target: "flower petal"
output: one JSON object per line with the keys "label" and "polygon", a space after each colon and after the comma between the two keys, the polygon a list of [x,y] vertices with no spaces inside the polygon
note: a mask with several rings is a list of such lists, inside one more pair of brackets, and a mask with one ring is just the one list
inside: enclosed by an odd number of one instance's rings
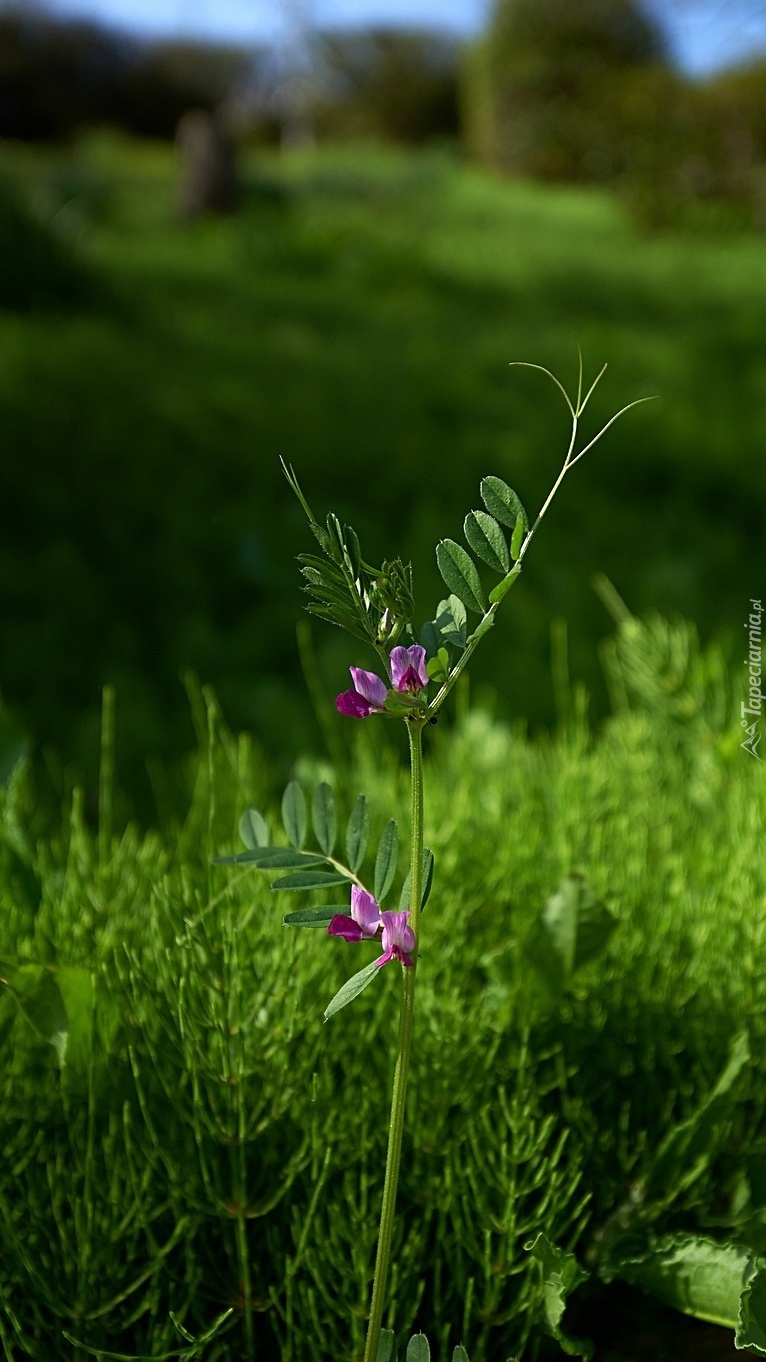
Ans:
{"label": "flower petal", "polygon": [[369,937],[374,937],[380,925],[380,907],[372,894],[358,886],[354,885],[351,890],[351,915],[354,922],[358,924],[363,934]]}
{"label": "flower petal", "polygon": [[409,914],[408,910],[400,911],[386,910],[379,915],[382,928],[382,945],[384,952],[396,947],[405,952],[413,950],[415,946],[415,938],[414,933],[408,922]]}
{"label": "flower petal", "polygon": [[336,707],[339,713],[348,717],[365,718],[377,711],[377,707],[373,705],[355,690],[347,690],[336,697]]}
{"label": "flower petal", "polygon": [[399,646],[391,650],[390,661],[392,682],[395,688],[401,692],[406,690],[415,693],[426,686],[429,680],[425,660],[425,650],[419,643],[409,647]]}
{"label": "flower petal", "polygon": [[386,684],[376,675],[358,668],[350,667],[350,672],[356,691],[368,701],[373,708],[380,709],[384,706],[388,691]]}
{"label": "flower petal", "polygon": [[364,939],[365,935],[360,925],[345,914],[337,914],[332,917],[327,929],[328,934],[341,937],[350,942],[358,942]]}

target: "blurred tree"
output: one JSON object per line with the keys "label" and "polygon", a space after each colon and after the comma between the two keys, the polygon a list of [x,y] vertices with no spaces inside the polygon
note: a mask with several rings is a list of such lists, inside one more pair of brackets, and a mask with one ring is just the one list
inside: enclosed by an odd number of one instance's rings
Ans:
{"label": "blurred tree", "polygon": [[143,136],[173,138],[180,115],[190,107],[214,111],[245,78],[254,58],[243,50],[196,43],[147,44],[109,31],[94,23],[61,19],[39,12],[20,10],[0,14],[0,136],[26,140],[64,140],[84,126],[111,124]]}
{"label": "blurred tree", "polygon": [[387,29],[369,29],[353,31],[321,33],[317,40],[318,90],[315,123],[319,134],[352,137],[376,137],[404,143],[419,143],[437,137],[457,137],[459,130],[458,78],[460,49],[457,40],[437,32]]}
{"label": "blurred tree", "polygon": [[[717,221],[726,226],[736,221],[763,221],[764,211],[761,164],[766,146],[759,138],[766,133],[766,93],[754,83],[751,102],[747,97],[749,82],[742,85],[729,75],[706,82],[689,81],[669,69],[649,68],[633,73],[622,89],[621,104],[626,163],[620,185],[638,220],[651,227],[668,227],[683,222]],[[761,67],[761,83],[766,75]]]}
{"label": "blurred tree", "polygon": [[487,34],[471,51],[465,68],[464,99],[467,139],[478,158],[498,168],[547,178],[606,180],[620,172],[624,161],[619,96],[624,78],[642,67],[667,65],[666,46],[660,27],[634,0],[501,0],[495,0]]}

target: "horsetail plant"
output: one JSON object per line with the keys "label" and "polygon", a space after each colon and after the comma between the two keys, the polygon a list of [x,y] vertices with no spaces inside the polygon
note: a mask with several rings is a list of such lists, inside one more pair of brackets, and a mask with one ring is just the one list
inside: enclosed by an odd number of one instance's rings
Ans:
{"label": "horsetail plant", "polygon": [[299,555],[309,612],[341,628],[373,650],[379,663],[375,672],[351,665],[352,687],[336,696],[338,713],[359,720],[376,718],[405,721],[410,761],[410,864],[396,910],[382,907],[396,876],[399,825],[393,817],[386,826],[376,852],[371,888],[359,877],[370,837],[366,796],[357,797],[346,829],[344,861],[335,855],[338,832],[337,812],[330,786],[322,782],[313,794],[312,819],[318,850],[307,850],[308,805],[300,785],[291,781],[282,798],[282,816],[290,847],[271,845],[263,816],[252,809],[241,818],[240,833],[247,850],[217,860],[280,873],[271,884],[276,891],[319,891],[345,887],[350,902],[299,909],[284,916],[285,925],[317,929],[356,945],[375,941],[381,953],[349,978],[324,1009],[326,1021],[350,1003],[391,963],[401,965],[400,1013],[381,1212],[364,1362],[391,1356],[393,1335],[382,1326],[392,1240],[414,1022],[415,994],[423,912],[431,890],[435,857],[424,844],[423,731],[435,719],[520,574],[528,550],[563,478],[621,415],[647,397],[621,407],[589,442],[577,450],[579,421],[607,366],[603,366],[584,396],[581,355],[576,396],[572,399],[557,378],[541,365],[521,363],[547,375],[562,393],[571,418],[570,440],[560,472],[532,525],[518,495],[501,477],[487,476],[479,483],[483,509],[468,512],[462,528],[469,550],[499,579],[487,595],[474,556],[457,541],[445,537],[436,546],[437,566],[448,592],[430,619],[415,631],[412,568],[396,558],[374,568],[363,558],[356,532],[330,512],[322,525],[307,502],[292,467],[282,464],[287,481],[301,504],[322,554]]}

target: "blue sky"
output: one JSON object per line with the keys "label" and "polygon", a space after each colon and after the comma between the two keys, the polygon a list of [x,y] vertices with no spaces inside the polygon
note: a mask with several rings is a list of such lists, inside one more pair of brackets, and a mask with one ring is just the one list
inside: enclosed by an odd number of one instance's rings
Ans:
{"label": "blue sky", "polygon": [[[319,26],[341,26],[379,23],[439,26],[465,35],[480,31],[490,0],[50,0],[46,8],[60,14],[88,16],[119,27],[156,36],[188,35],[230,41],[252,43],[276,37],[289,10],[305,12]],[[756,0],[648,0],[664,22],[679,63],[690,72],[703,73],[766,51],[766,4]]]}

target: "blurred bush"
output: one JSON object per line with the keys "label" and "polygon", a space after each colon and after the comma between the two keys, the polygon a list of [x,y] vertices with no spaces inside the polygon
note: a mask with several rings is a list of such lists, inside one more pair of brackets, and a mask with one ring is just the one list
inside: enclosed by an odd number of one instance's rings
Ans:
{"label": "blurred bush", "polygon": [[317,92],[314,111],[314,129],[319,136],[348,137],[371,137],[406,143],[419,143],[435,138],[456,138],[459,132],[458,82],[460,47],[456,39],[431,31],[410,31],[377,28],[321,33],[317,40]]}
{"label": "blurred bush", "polygon": [[663,64],[666,56],[662,32],[634,0],[583,0],[575,6],[565,0],[496,0],[485,36],[473,49],[466,64],[464,109],[468,145],[479,160],[498,169],[554,180],[610,180],[624,168],[624,144],[619,91],[626,76],[651,64]]}
{"label": "blurred bush", "polygon": [[96,293],[94,275],[75,252],[70,243],[48,225],[34,216],[13,184],[0,173],[0,309],[23,313],[41,309],[80,308],[92,302]]}
{"label": "blurred bush", "polygon": [[18,9],[0,14],[0,136],[29,141],[56,141],[70,138],[85,126],[112,125],[143,136],[172,137],[180,115],[191,106],[213,111],[244,77],[253,57],[239,49],[191,42],[148,44],[83,20],[60,19],[45,13]]}
{"label": "blurred bush", "polygon": [[672,66],[659,23],[635,0],[587,0],[574,7],[561,0],[497,0],[484,38],[465,55],[462,94],[466,142],[475,158],[495,169],[542,179],[615,184],[639,221],[653,228],[682,223],[723,225],[764,219],[763,163],[766,158],[766,86],[763,63],[705,81],[692,81]]}

